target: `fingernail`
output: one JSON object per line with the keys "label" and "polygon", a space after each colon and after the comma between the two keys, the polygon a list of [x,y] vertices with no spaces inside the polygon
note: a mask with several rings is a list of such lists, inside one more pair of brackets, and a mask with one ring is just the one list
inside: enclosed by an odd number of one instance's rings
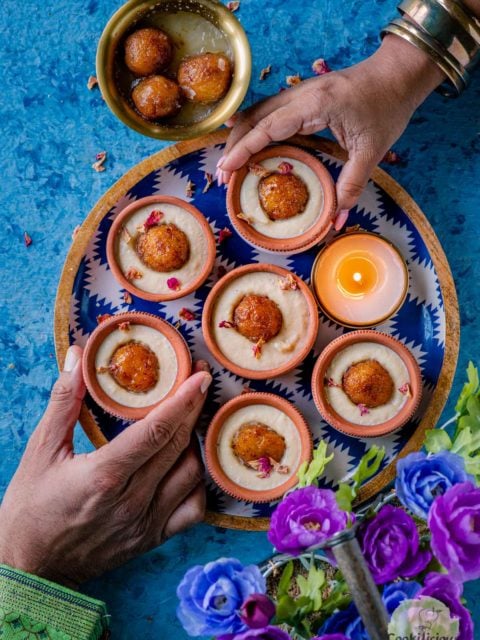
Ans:
{"label": "fingernail", "polygon": [[347,221],[349,216],[349,210],[344,210],[340,211],[335,220],[334,228],[338,231],[341,230],[344,225]]}
{"label": "fingernail", "polygon": [[206,374],[201,384],[200,389],[201,393],[204,394],[206,393],[212,381],[212,376],[208,374],[207,376]]}
{"label": "fingernail", "polygon": [[71,346],[68,350],[66,356],[64,366],[64,371],[69,372],[73,371],[76,365],[79,360],[79,354],[77,349]]}
{"label": "fingernail", "polygon": [[225,161],[225,157],[223,156],[222,156],[216,165],[219,170],[223,165]]}

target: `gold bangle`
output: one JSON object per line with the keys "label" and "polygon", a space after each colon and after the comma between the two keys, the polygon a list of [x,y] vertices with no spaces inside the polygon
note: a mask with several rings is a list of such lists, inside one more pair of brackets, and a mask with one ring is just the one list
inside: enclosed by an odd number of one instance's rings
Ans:
{"label": "gold bangle", "polygon": [[452,97],[461,93],[467,85],[469,77],[468,73],[448,51],[433,38],[414,24],[402,18],[394,20],[386,27],[381,32],[382,37],[389,33],[396,35],[406,40],[416,47],[426,52],[442,71],[453,86],[454,90],[452,93],[452,88],[443,86],[439,90],[445,95]]}

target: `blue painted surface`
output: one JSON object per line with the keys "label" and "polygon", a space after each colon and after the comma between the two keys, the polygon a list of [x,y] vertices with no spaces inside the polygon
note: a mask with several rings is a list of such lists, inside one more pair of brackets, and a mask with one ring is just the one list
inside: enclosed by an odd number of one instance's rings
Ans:
{"label": "blue painted surface", "polygon": [[[52,333],[54,293],[74,227],[80,223],[103,192],[127,170],[163,145],[130,131],[114,119],[96,91],[86,90],[87,77],[94,72],[95,47],[104,24],[119,4],[110,0],[59,0],[55,4],[29,0],[5,0],[0,17],[0,67],[2,72],[0,169],[2,178],[0,198],[0,281],[1,285],[0,362],[0,493],[4,491],[47,400],[56,372]],[[453,396],[459,391],[468,358],[479,359],[480,338],[477,326],[480,303],[478,292],[480,240],[476,219],[480,211],[480,78],[478,73],[469,90],[460,99],[450,102],[434,94],[420,110],[396,147],[407,163],[388,170],[410,192],[429,217],[447,253],[458,288],[462,320],[462,342],[459,370]],[[299,0],[293,3],[273,0],[243,0],[239,15],[251,40],[254,59],[253,80],[248,102],[277,91],[287,73],[308,74],[314,58],[325,57],[334,69],[354,63],[375,50],[378,31],[394,12],[394,0],[345,0],[341,3],[330,0]],[[114,639],[185,638],[174,618],[175,587],[187,566],[223,555],[235,555],[247,562],[259,561],[271,552],[263,534],[239,533],[200,526],[158,550],[89,585],[89,592],[109,602]],[[90,167],[97,151],[108,150],[107,172],[95,174]],[[477,626],[480,626],[480,589],[477,583],[466,590],[473,606],[478,600]],[[264,83],[257,81],[260,70],[271,62],[275,69]],[[81,433],[76,436],[79,452],[90,447]],[[28,251],[23,244],[24,229],[34,238]]]}

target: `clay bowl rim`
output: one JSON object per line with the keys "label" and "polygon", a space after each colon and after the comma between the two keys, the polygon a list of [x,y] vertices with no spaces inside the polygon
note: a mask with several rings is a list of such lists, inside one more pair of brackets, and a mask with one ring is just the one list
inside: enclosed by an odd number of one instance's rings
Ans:
{"label": "clay bowl rim", "polygon": [[[313,347],[318,336],[319,326],[318,308],[313,294],[308,286],[301,278],[291,271],[279,266],[267,263],[254,263],[235,268],[220,279],[211,290],[204,304],[202,316],[202,332],[207,348],[220,365],[229,371],[243,378],[255,380],[262,380],[281,376],[295,369],[307,356]],[[238,277],[250,272],[264,272],[273,273],[281,277],[293,276],[305,298],[309,312],[309,323],[305,345],[298,354],[282,366],[267,370],[252,370],[233,363],[222,353],[215,340],[211,328],[211,323],[213,312],[218,295],[225,287]]]}
{"label": "clay bowl rim", "polygon": [[[228,184],[227,195],[227,211],[232,224],[240,235],[249,243],[264,250],[276,253],[293,254],[305,251],[320,243],[333,226],[333,217],[336,212],[337,202],[335,184],[329,172],[320,160],[307,151],[296,146],[282,144],[268,147],[254,155],[248,163],[233,173]],[[248,164],[261,162],[266,159],[273,158],[277,156],[291,158],[305,164],[316,173],[323,190],[324,198],[323,209],[316,222],[301,235],[288,238],[271,238],[255,230],[245,221],[238,219],[237,213],[241,212],[240,195],[242,184],[248,172]]]}
{"label": "clay bowl rim", "polygon": [[[116,217],[108,233],[106,245],[108,264],[116,281],[131,294],[141,299],[153,302],[166,302],[186,297],[198,289],[207,280],[213,269],[216,257],[216,241],[208,221],[199,209],[178,197],[165,195],[153,195],[136,200],[125,207]],[[132,215],[136,210],[154,203],[159,204],[171,204],[179,207],[193,215],[200,225],[207,243],[207,259],[203,268],[198,277],[190,282],[187,286],[177,291],[159,294],[143,291],[128,281],[117,262],[116,253],[116,245],[117,239],[121,232],[121,227],[124,220]]]}
{"label": "clay bowl rim", "polygon": [[[266,503],[278,500],[289,490],[293,488],[298,482],[297,474],[302,463],[311,461],[313,450],[313,439],[309,426],[301,412],[290,402],[284,398],[273,393],[257,392],[249,392],[231,399],[219,409],[212,419],[208,427],[205,442],[205,459],[207,468],[213,480],[226,494],[236,499],[259,503]],[[238,485],[225,474],[218,459],[217,444],[219,434],[226,419],[239,409],[254,404],[266,404],[282,411],[292,420],[299,434],[301,446],[300,460],[295,471],[287,481],[276,487],[263,491],[243,488]]]}
{"label": "clay bowl rim", "polygon": [[[319,356],[312,372],[312,394],[317,409],[325,421],[337,430],[352,437],[371,438],[386,436],[396,431],[405,425],[418,409],[423,393],[421,370],[414,356],[406,346],[395,338],[385,333],[371,329],[354,331],[343,335],[330,342]],[[330,405],[325,396],[323,383],[326,371],[334,357],[345,348],[359,342],[376,342],[392,349],[403,361],[408,371],[410,379],[411,396],[396,415],[384,422],[376,425],[359,425],[342,418]]]}
{"label": "clay bowl rim", "polygon": [[[131,421],[142,419],[154,408],[173,395],[182,383],[191,375],[192,367],[192,357],[185,340],[178,330],[165,320],[149,313],[136,311],[119,313],[101,322],[90,335],[83,352],[82,365],[83,377],[89,393],[96,403],[109,414],[122,419]],[[115,330],[121,322],[127,322],[144,325],[155,329],[167,337],[176,354],[178,367],[176,379],[171,389],[160,401],[146,407],[128,407],[113,400],[99,385],[96,374],[95,357],[99,347],[103,340]]]}
{"label": "clay bowl rim", "polygon": [[[399,311],[404,304],[408,295],[411,278],[406,259],[394,243],[381,235],[375,232],[360,229],[356,231],[347,232],[337,236],[323,246],[318,253],[313,263],[310,276],[312,292],[322,313],[328,318],[340,326],[351,329],[360,330],[378,326],[384,323]],[[366,235],[373,236],[389,245],[398,255],[403,265],[406,277],[405,287],[401,298],[397,306],[388,314],[373,323],[369,323],[349,324],[331,314],[322,304],[315,285],[315,272],[318,267],[321,257],[327,249],[329,249],[332,245],[346,237],[358,236],[356,235]]]}

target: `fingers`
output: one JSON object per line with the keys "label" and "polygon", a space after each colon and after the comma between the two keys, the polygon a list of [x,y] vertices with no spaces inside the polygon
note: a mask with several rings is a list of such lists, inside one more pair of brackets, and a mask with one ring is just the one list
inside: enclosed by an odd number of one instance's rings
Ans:
{"label": "fingers", "polygon": [[337,194],[337,209],[339,212],[335,225],[335,229],[339,229],[345,223],[348,216],[348,211],[355,206],[369,179],[376,165],[376,160],[370,155],[366,155],[351,153],[349,160],[345,163],[337,182],[336,186]]}
{"label": "fingers", "polygon": [[92,454],[100,466],[105,466],[118,474],[120,471],[126,480],[156,454],[164,449],[171,442],[171,457],[165,459],[165,465],[169,468],[189,444],[192,432],[203,405],[208,388],[212,380],[211,374],[204,372],[199,372],[191,376],[178,390],[174,395],[152,411],[147,417],[128,428],[111,442]]}
{"label": "fingers", "polygon": [[171,515],[164,528],[161,542],[200,522],[202,522],[205,516],[206,499],[205,489],[203,483],[195,488],[190,494],[177,508]]}
{"label": "fingers", "polygon": [[49,455],[56,456],[62,450],[71,452],[73,448],[72,441],[73,430],[79,415],[83,398],[85,394],[85,387],[83,379],[81,365],[82,351],[79,347],[71,346],[67,352],[64,368],[52,390],[50,401],[44,415],[31,438],[32,446],[41,447],[47,451]]}

